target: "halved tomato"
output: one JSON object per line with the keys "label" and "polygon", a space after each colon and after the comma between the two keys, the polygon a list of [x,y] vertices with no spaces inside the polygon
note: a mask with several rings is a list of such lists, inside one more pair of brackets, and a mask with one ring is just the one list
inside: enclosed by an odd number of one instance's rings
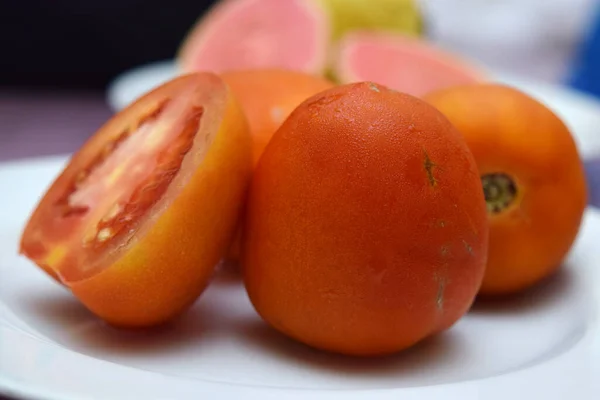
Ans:
{"label": "halved tomato", "polygon": [[251,173],[251,140],[247,121],[232,93],[218,76],[208,73],[198,73],[177,78],[148,93],[108,121],[74,156],[41,200],[26,226],[21,239],[21,252],[57,280],[67,286],[93,312],[111,324],[125,326],[147,326],[163,322],[180,313],[198,297],[206,286],[215,266],[226,251],[234,233]]}

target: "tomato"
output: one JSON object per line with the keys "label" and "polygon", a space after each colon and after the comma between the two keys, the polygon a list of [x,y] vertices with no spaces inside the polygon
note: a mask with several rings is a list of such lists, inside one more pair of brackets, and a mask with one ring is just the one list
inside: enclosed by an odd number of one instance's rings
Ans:
{"label": "tomato", "polygon": [[249,122],[251,133],[253,137],[253,157],[255,166],[274,133],[297,106],[307,98],[311,96],[334,86],[334,84],[324,78],[296,71],[281,69],[251,69],[224,72],[220,75],[230,87],[240,102]]}
{"label": "tomato", "polygon": [[[255,166],[274,133],[294,109],[307,98],[319,92],[333,87],[333,83],[323,78],[300,72],[281,69],[250,69],[230,71],[221,74],[221,76],[232,89],[234,93],[239,100],[248,119],[253,140],[253,156]],[[239,261],[240,241],[242,229],[240,220],[240,227],[227,257],[231,261]]]}
{"label": "tomato", "polygon": [[490,223],[490,244],[488,265],[480,292],[481,296],[509,294],[529,288],[557,270],[571,247],[578,233],[586,204],[587,194],[583,165],[573,138],[565,124],[546,106],[518,90],[495,84],[479,84],[452,88],[429,94],[424,98],[445,114],[464,136],[478,164],[486,198]]}
{"label": "tomato", "polygon": [[370,83],[356,83],[333,88],[307,99],[290,115],[268,144],[255,170],[249,196],[243,246],[243,276],[250,300],[263,319],[280,332],[316,348],[352,355],[376,355],[397,352],[453,325],[471,306],[482,280],[487,253],[488,233],[486,208],[482,186],[474,159],[460,134],[439,111],[422,100]]}
{"label": "tomato", "polygon": [[223,256],[232,237],[240,214],[251,172],[251,140],[246,119],[231,92],[218,76],[206,72],[179,77],[146,94],[103,125],[74,156],[43,197],[27,223],[21,239],[21,252],[66,286],[93,312],[111,324],[123,326],[146,326],[161,323],[180,313],[200,295],[219,259]]}

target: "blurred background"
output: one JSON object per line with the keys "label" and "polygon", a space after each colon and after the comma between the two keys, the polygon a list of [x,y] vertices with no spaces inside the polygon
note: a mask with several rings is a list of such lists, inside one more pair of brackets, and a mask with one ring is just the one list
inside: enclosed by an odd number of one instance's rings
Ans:
{"label": "blurred background", "polygon": [[0,47],[2,51],[0,67],[0,85],[5,89],[104,90],[109,81],[123,71],[152,61],[172,58],[178,46],[193,23],[214,1],[208,0],[171,0],[167,2],[154,0],[1,0],[0,5]]}
{"label": "blurred background", "polygon": [[156,60],[173,58],[181,41],[194,22],[213,2],[209,0],[171,0],[167,2],[152,0],[1,0],[0,5],[0,135],[0,162],[18,158],[58,154],[75,151],[112,113],[105,100],[105,91],[110,81],[125,70]]}
{"label": "blurred background", "polygon": [[[195,22],[215,1],[205,0],[171,0],[167,2],[152,0],[1,0],[0,8],[0,161],[22,157],[62,153],[75,150],[114,111],[106,103],[106,91],[111,82],[123,72],[155,61],[172,60],[184,38]],[[593,98],[600,98],[600,0],[415,0],[420,8],[425,28],[423,35],[429,40],[489,68],[532,81],[561,86]]]}
{"label": "blurred background", "polygon": [[[112,79],[123,71],[153,61],[173,58],[179,45],[200,15],[213,4],[215,0],[172,0],[168,2],[152,0],[52,0],[3,0],[0,4],[0,47],[2,51],[0,67],[0,84],[1,88],[103,90]],[[599,79],[594,80],[571,76],[589,74],[600,69],[594,56],[599,58],[598,37],[592,37],[598,26],[599,0],[414,0],[420,5],[426,25],[425,35],[432,40],[490,66],[536,78],[553,81],[573,81],[600,95]]]}

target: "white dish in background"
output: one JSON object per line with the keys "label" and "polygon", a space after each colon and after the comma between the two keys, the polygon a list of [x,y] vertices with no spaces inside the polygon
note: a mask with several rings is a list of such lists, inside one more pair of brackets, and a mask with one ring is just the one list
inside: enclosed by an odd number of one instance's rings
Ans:
{"label": "white dish in background", "polygon": [[[493,72],[492,75],[496,81],[511,85],[533,96],[548,105],[561,117],[574,133],[583,157],[587,159],[600,154],[600,134],[598,134],[600,125],[600,100],[567,87],[533,81],[502,73]],[[107,100],[112,110],[119,110],[144,93],[175,77],[179,72],[174,62],[170,60],[166,60],[141,66],[125,72],[112,81],[107,90]]]}
{"label": "white dish in background", "polygon": [[110,107],[114,110],[120,110],[138,97],[163,83],[175,77],[179,72],[174,61],[168,60],[164,60],[141,66],[124,72],[115,78],[109,85],[107,91],[107,101]]}
{"label": "white dish in background", "polygon": [[147,399],[294,399],[330,400],[340,395],[349,400],[380,400],[389,399],[450,400],[563,399],[593,400],[600,396],[600,283],[598,242],[600,238],[600,213],[589,208],[577,243],[561,271],[535,290],[511,300],[493,304],[479,304],[449,331],[397,356],[376,360],[345,358],[318,352],[286,339],[263,324],[247,300],[243,286],[234,277],[223,273],[183,318],[170,326],[151,332],[123,332],[107,327],[84,309],[71,295],[48,278],[26,259],[17,255],[18,240],[24,222],[41,194],[63,165],[65,158],[32,159],[0,166],[0,259],[0,392],[31,398],[64,400],[77,399],[111,400],[140,398]]}

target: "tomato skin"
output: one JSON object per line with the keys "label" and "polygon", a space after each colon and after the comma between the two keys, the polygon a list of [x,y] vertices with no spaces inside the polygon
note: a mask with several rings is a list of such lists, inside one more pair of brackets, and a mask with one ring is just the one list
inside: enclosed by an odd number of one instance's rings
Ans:
{"label": "tomato skin", "polygon": [[445,114],[464,136],[476,160],[482,175],[501,172],[513,177],[517,186],[517,196],[514,206],[501,213],[490,215],[490,245],[488,265],[480,292],[481,296],[510,294],[529,288],[558,269],[571,247],[578,233],[587,201],[587,190],[583,167],[575,142],[565,124],[549,109],[534,99],[512,88],[494,84],[481,84],[453,88],[429,94],[425,99]]}
{"label": "tomato skin", "polygon": [[[255,167],[272,136],[283,122],[300,103],[310,96],[334,86],[333,83],[321,77],[300,72],[274,68],[266,68],[264,69],[234,70],[225,72],[220,75],[230,87],[241,105],[248,119],[253,142],[253,162]],[[240,226],[227,256],[230,261],[238,262],[240,257],[242,227]]]}
{"label": "tomato skin", "polygon": [[279,331],[310,346],[339,353],[364,356],[387,354],[403,350],[428,336],[452,326],[470,307],[483,277],[488,241],[485,203],[476,165],[462,137],[438,111],[419,99],[368,83],[358,83],[338,87],[316,95],[302,103],[275,134],[262,156],[254,173],[248,202],[243,259],[244,282],[254,307],[266,322]]}
{"label": "tomato skin", "polygon": [[[252,168],[251,153],[251,140],[246,119],[237,101],[221,79],[212,74],[194,74],[165,84],[186,86],[197,82],[208,91],[205,107],[218,109],[208,117],[202,119],[199,132],[209,132],[210,138],[196,137],[197,144],[207,142],[207,153],[188,153],[180,169],[190,176],[186,183],[173,181],[170,188],[138,234],[115,256],[106,256],[110,263],[100,272],[86,279],[61,280],[89,310],[110,324],[122,327],[145,327],[163,323],[177,316],[196,300],[207,285],[218,262],[224,255],[233,236],[243,206]],[[160,98],[168,90],[158,88],[129,108],[136,111],[145,102],[151,102],[154,97]],[[31,220],[29,232],[44,221]],[[84,146],[82,153],[94,153],[93,149]],[[27,247],[29,239],[24,236],[23,243]],[[102,141],[96,135],[91,141]],[[112,119],[106,126],[117,123]]]}
{"label": "tomato skin", "polygon": [[241,104],[244,111],[248,118],[253,141],[253,155],[254,165],[256,165],[266,146],[275,132],[297,106],[309,97],[334,86],[334,84],[324,78],[300,72],[281,69],[270,68],[266,69],[237,70],[224,72],[220,75],[229,86]]}

